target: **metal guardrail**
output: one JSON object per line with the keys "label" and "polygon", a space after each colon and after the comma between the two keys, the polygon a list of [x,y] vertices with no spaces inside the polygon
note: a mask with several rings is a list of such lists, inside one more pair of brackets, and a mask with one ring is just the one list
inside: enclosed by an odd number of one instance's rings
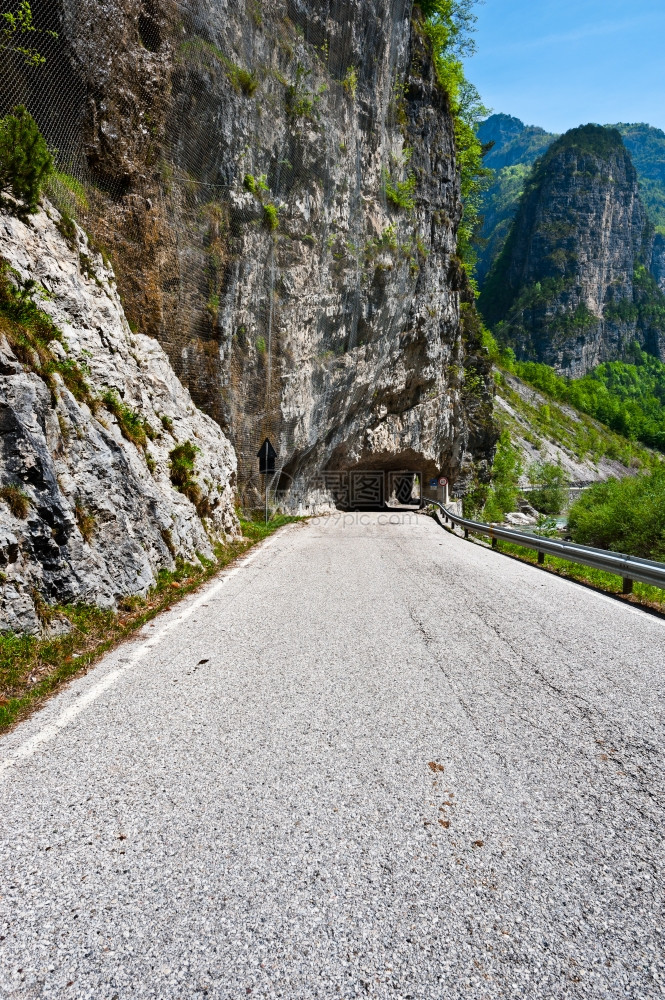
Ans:
{"label": "metal guardrail", "polygon": [[435,501],[427,501],[442,511],[446,520],[464,529],[466,539],[472,533],[487,536],[492,540],[492,547],[496,547],[499,539],[538,551],[538,563],[543,565],[546,555],[552,555],[573,562],[609,572],[622,577],[624,594],[631,594],[633,587],[633,581],[637,581],[665,589],[665,564],[633,556],[585,546],[574,543],[516,531],[462,518],[448,510],[445,506]]}

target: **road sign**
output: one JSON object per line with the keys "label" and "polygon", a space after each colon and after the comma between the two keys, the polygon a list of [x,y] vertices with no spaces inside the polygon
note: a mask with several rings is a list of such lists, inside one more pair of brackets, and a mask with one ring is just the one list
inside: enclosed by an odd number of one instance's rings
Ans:
{"label": "road sign", "polygon": [[438,479],[434,478],[430,480],[430,488],[435,489],[437,489],[436,488],[438,484]]}
{"label": "road sign", "polygon": [[259,473],[269,475],[275,473],[275,461],[277,454],[273,446],[267,437],[256,455],[259,459]]}
{"label": "road sign", "polygon": [[439,486],[444,487],[448,485],[448,479],[445,477],[441,477],[438,481]]}

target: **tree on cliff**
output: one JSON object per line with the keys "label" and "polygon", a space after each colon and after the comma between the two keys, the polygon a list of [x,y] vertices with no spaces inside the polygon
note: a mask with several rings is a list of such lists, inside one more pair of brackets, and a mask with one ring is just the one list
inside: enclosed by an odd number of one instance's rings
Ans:
{"label": "tree on cliff", "polygon": [[37,210],[42,187],[53,171],[53,160],[46,143],[36,123],[25,107],[21,105],[13,109],[12,113],[0,120],[0,192],[11,192],[13,196],[24,204],[23,211],[29,214]]}
{"label": "tree on cliff", "polygon": [[426,18],[426,30],[432,44],[437,75],[440,83],[449,95],[454,118],[457,155],[461,178],[461,192],[464,210],[458,233],[458,253],[475,290],[474,274],[477,261],[477,252],[474,245],[482,220],[480,216],[481,195],[491,171],[483,166],[483,147],[477,135],[478,125],[489,113],[474,85],[467,80],[461,57],[472,55],[476,48],[473,36],[476,20],[473,10],[476,0],[421,0],[420,7]]}
{"label": "tree on cliff", "polygon": [[24,44],[33,40],[35,35],[43,35],[55,38],[59,37],[56,32],[40,29],[35,25],[29,0],[21,0],[16,10],[3,13],[0,17],[0,52],[6,51],[15,53],[21,56],[28,65],[39,66],[45,63],[45,57],[32,45]]}

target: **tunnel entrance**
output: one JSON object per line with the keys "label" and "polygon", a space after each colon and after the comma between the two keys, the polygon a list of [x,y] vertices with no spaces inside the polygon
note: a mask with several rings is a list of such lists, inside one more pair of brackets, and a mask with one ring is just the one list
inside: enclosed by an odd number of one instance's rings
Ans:
{"label": "tunnel entrance", "polygon": [[402,509],[415,510],[420,508],[429,500],[438,498],[439,488],[439,479],[427,480],[421,471],[407,470],[373,470],[353,469],[345,472],[328,472],[321,475],[319,486],[331,493],[337,506],[344,510],[373,510]]}

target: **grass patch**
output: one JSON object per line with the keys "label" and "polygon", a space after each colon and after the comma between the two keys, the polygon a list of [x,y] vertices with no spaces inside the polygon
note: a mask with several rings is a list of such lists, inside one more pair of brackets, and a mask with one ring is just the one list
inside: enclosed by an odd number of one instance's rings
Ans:
{"label": "grass patch", "polygon": [[101,397],[101,401],[108,411],[115,416],[123,436],[138,447],[145,448],[148,437],[152,437],[154,433],[140,416],[123,402],[114,390],[108,389]]}
{"label": "grass patch", "polygon": [[49,179],[46,186],[46,192],[56,205],[60,204],[65,200],[72,201],[77,210],[85,212],[90,208],[86,190],[82,183],[70,174],[55,170]]}
{"label": "grass patch", "polygon": [[14,484],[10,484],[0,488],[0,499],[4,501],[8,506],[13,516],[18,519],[25,520],[28,515],[31,503],[30,496],[18,485]]}
{"label": "grass patch", "polygon": [[253,96],[257,89],[259,82],[257,77],[253,72],[236,65],[231,65],[228,74],[229,79],[237,93],[242,93],[246,96]]}
{"label": "grass patch", "polygon": [[67,635],[46,639],[9,634],[0,637],[0,732],[6,730],[38,707],[67,681],[83,672],[109,650],[131,635],[162,611],[166,610],[210,579],[240,555],[284,525],[300,519],[295,517],[277,517],[267,524],[241,520],[243,537],[229,543],[215,545],[215,561],[200,558],[202,564],[197,566],[178,560],[174,571],[160,570],[156,585],[145,598],[131,596],[121,600],[119,612],[83,605],[48,608],[50,618],[65,616],[73,627]]}
{"label": "grass patch", "polygon": [[75,505],[75,516],[79,530],[85,542],[89,544],[91,542],[96,526],[96,516],[87,506],[78,500]]}
{"label": "grass patch", "polygon": [[388,172],[384,170],[384,181],[385,193],[387,200],[394,208],[412,212],[415,206],[415,196],[416,180],[415,175],[411,174],[403,181],[399,181],[393,182]]}
{"label": "grass patch", "polygon": [[172,449],[169,454],[170,464],[170,476],[173,486],[191,501],[196,506],[201,502],[201,488],[194,478],[194,472],[196,456],[200,449],[189,441],[185,441]]}
{"label": "grass patch", "polygon": [[35,372],[49,386],[55,404],[57,393],[55,374],[59,374],[65,385],[78,401],[94,406],[92,394],[86,381],[83,367],[70,358],[58,358],[48,347],[55,340],[66,348],[63,335],[50,318],[33,300],[33,295],[43,294],[43,290],[32,280],[22,282],[19,276],[4,258],[0,258],[0,331],[6,336],[15,355],[25,367]]}

